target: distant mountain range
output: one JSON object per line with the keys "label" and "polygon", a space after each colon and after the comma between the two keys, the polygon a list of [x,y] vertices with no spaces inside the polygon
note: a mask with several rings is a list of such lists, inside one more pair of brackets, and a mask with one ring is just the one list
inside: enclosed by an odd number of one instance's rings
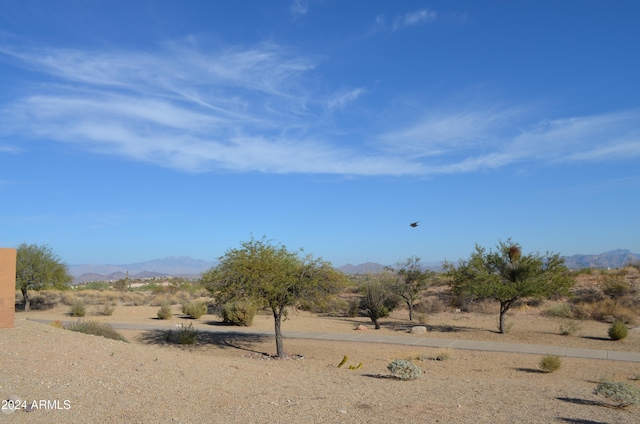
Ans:
{"label": "distant mountain range", "polygon": [[74,284],[84,283],[90,281],[110,281],[125,278],[128,272],[129,277],[134,279],[141,278],[149,278],[167,276],[194,278],[198,278],[200,274],[216,265],[216,261],[207,261],[195,259],[188,257],[165,257],[167,258],[151,260],[146,262],[117,265],[94,265],[88,264],[68,266],[70,274],[75,277]]}
{"label": "distant mountain range", "polygon": [[635,262],[640,261],[640,254],[634,254],[627,250],[619,249],[599,254],[585,255],[576,255],[565,257],[565,265],[570,269],[595,268],[619,268],[623,267],[631,262]]}
{"label": "distant mountain range", "polygon": [[[145,262],[120,265],[69,265],[69,271],[74,278],[74,285],[90,281],[109,281],[124,278],[128,274],[131,279],[170,276],[192,278],[197,278],[205,271],[215,266],[218,262],[200,260],[187,257],[166,257]],[[640,261],[640,254],[634,254],[627,250],[619,249],[599,254],[585,255],[576,255],[565,257],[565,264],[569,269],[596,268],[620,268],[633,261]],[[348,264],[335,268],[347,274],[361,274],[381,272],[386,266],[378,263],[369,262],[357,265]],[[440,262],[425,263],[426,268],[438,271],[442,268]]]}

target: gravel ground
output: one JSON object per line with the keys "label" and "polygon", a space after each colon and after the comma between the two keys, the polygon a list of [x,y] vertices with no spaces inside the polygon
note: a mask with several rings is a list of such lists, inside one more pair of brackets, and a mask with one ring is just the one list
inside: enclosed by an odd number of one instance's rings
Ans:
{"label": "gravel ground", "polygon": [[[165,344],[159,332],[121,331],[132,343],[119,342],[60,329],[28,320],[29,317],[48,319],[60,311],[17,314],[15,329],[0,329],[0,398],[22,399],[24,406],[37,406],[29,413],[23,408],[11,414],[0,414],[0,422],[77,423],[127,422],[134,423],[349,423],[430,422],[453,423],[640,423],[640,408],[632,407],[622,410],[607,406],[606,400],[591,393],[601,378],[611,378],[639,384],[628,379],[640,373],[640,365],[620,362],[563,358],[561,370],[551,374],[538,372],[539,356],[483,352],[455,351],[442,352],[435,349],[389,345],[287,339],[284,346],[288,352],[302,355],[302,359],[273,360],[262,353],[274,351],[274,338],[247,334],[210,336],[192,347]],[[422,378],[412,381],[402,381],[390,378],[386,365],[395,358],[410,358],[426,372]],[[282,325],[284,331],[302,328],[335,332],[338,323],[304,314],[294,315]],[[99,318],[113,322],[149,322],[158,308],[120,307],[113,317]],[[363,368],[356,370],[336,367],[344,355],[350,356],[347,365],[362,362]],[[255,329],[269,328],[272,323],[264,317],[257,317]],[[354,322],[343,323],[337,330],[352,331]],[[450,357],[442,362],[429,359],[445,352]],[[386,330],[398,335],[398,329],[389,323]],[[636,343],[633,339],[622,348],[632,350]],[[208,316],[197,322],[196,327],[212,319]],[[465,326],[472,329],[477,323],[466,320]],[[479,337],[476,331],[468,331],[470,339]],[[581,344],[583,338],[564,338]],[[172,325],[183,321],[174,317]]]}

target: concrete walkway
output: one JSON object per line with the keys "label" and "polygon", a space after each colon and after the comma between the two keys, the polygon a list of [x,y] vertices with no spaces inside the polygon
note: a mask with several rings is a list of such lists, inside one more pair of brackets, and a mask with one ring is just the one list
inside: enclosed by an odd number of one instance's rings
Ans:
{"label": "concrete walkway", "polygon": [[[351,333],[327,333],[284,331],[283,338],[309,339],[316,340],[346,342],[378,343],[467,350],[549,355],[589,359],[595,359],[634,362],[640,362],[640,352],[630,352],[563,347],[543,345],[523,344],[483,341],[478,341],[410,336],[390,336],[378,335],[368,332],[355,331]],[[214,326],[207,328],[198,327],[198,331],[207,332],[212,334],[273,336],[273,331],[259,331],[238,328],[230,329],[226,327],[218,328]],[[142,324],[112,323],[112,327],[117,329],[132,330],[161,330],[176,329],[175,324]],[[51,320],[32,320],[38,322],[47,323]]]}

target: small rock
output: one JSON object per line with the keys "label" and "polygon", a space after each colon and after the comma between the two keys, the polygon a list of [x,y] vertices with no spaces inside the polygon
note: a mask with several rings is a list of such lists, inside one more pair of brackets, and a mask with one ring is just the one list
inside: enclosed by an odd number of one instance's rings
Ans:
{"label": "small rock", "polygon": [[425,326],[413,326],[410,331],[410,333],[415,334],[427,333],[427,327]]}
{"label": "small rock", "polygon": [[367,330],[367,327],[361,324],[362,325],[358,325],[355,329],[355,330],[364,331],[362,330]]}

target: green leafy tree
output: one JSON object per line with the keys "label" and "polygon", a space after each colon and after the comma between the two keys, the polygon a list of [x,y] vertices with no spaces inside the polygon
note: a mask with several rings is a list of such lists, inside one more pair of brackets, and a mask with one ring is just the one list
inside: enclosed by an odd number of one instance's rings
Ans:
{"label": "green leafy tree", "polygon": [[444,266],[447,275],[450,279],[450,285],[454,293],[458,295],[468,296],[474,300],[491,299],[500,302],[500,314],[499,323],[500,333],[505,333],[505,314],[513,305],[517,301],[524,298],[547,298],[555,294],[565,294],[576,282],[564,265],[564,259],[558,254],[548,253],[544,256],[537,254],[522,255],[521,247],[509,239],[505,242],[499,242],[496,251],[488,251],[477,245],[474,251],[467,260],[460,260],[458,266],[445,262]]}
{"label": "green leafy tree", "polygon": [[24,300],[24,311],[30,311],[30,300],[28,290],[42,290],[51,288],[64,289],[70,284],[73,279],[69,274],[66,265],[62,263],[59,257],[53,253],[52,249],[47,245],[28,244],[24,243],[17,247],[16,276],[16,290],[21,290]]}
{"label": "green leafy tree", "polygon": [[281,327],[282,318],[286,316],[288,308],[295,305],[301,299],[319,301],[338,294],[346,284],[346,279],[343,274],[333,268],[330,263],[309,255],[301,255],[302,251],[298,252],[290,252],[282,245],[274,246],[263,237],[260,241],[253,239],[242,243],[240,248],[230,249],[219,259],[219,264],[205,273],[201,281],[221,305],[236,300],[250,300],[262,307],[269,308],[273,315],[275,328],[276,348],[278,358],[286,358],[283,347]]}
{"label": "green leafy tree", "polygon": [[420,264],[420,258],[413,256],[398,264],[396,268],[388,268],[395,273],[397,277],[390,286],[391,291],[403,299],[407,305],[409,310],[409,320],[413,321],[413,311],[415,302],[419,297],[420,293],[428,287],[435,277],[435,272],[428,270],[423,270]]}

